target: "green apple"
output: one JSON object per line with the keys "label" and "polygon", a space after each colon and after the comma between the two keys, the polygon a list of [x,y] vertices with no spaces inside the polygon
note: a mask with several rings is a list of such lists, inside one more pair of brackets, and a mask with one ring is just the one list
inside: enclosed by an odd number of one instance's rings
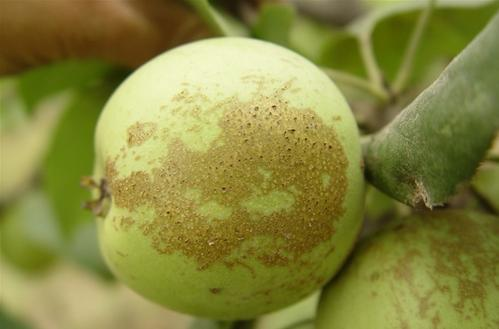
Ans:
{"label": "green apple", "polygon": [[417,215],[398,221],[389,229],[366,241],[354,254],[348,266],[324,289],[319,306],[317,322],[317,329],[340,329],[344,328],[367,329],[398,329],[402,328],[419,329],[482,329],[499,328],[499,218],[474,212],[456,211],[439,212]]}
{"label": "green apple", "polygon": [[96,161],[94,180],[101,182],[101,200],[108,205],[98,220],[101,249],[109,266],[119,279],[145,297],[178,311],[221,320],[246,319],[287,306],[305,297],[323,285],[335,274],[354,244],[361,224],[364,185],[361,164],[361,152],[357,127],[346,101],[328,77],[309,61],[289,50],[266,42],[242,38],[217,38],[192,43],[162,54],[137,70],[118,88],[103,110],[96,131]]}
{"label": "green apple", "polygon": [[320,291],[317,291],[308,297],[292,305],[285,308],[265,315],[255,320],[251,329],[284,329],[313,328],[318,303],[320,295]]}

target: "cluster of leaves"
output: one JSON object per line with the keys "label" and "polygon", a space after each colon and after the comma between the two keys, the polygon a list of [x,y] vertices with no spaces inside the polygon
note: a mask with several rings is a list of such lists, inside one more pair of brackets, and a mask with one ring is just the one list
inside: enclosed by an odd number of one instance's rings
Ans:
{"label": "cluster of leaves", "polygon": [[17,264],[28,270],[41,269],[56,258],[63,257],[77,262],[106,277],[110,277],[99,253],[93,216],[82,208],[82,202],[90,197],[78,184],[81,176],[92,172],[94,154],[93,149],[93,133],[99,113],[115,86],[124,78],[114,67],[99,62],[71,61],[34,69],[15,77],[3,78],[2,83],[2,163],[0,200],[2,204],[2,230],[5,246],[9,237],[18,241],[25,247],[31,244],[32,248],[12,248],[12,253],[5,249],[6,256],[14,262],[28,256],[31,249],[38,249],[53,257],[37,257],[47,261],[32,268],[35,259]]}
{"label": "cluster of leaves", "polygon": [[[385,193],[369,187],[366,211],[366,231],[373,230],[369,225],[386,217],[407,212],[409,208],[403,205],[433,207],[444,203],[455,193],[458,185],[468,181],[485,155],[499,126],[497,87],[499,83],[499,45],[496,41],[499,34],[499,17],[495,17],[485,31],[440,75],[445,66],[473,40],[499,8],[498,1],[489,0],[439,1],[400,2],[394,5],[375,8],[346,26],[340,27],[331,26],[304,15],[293,6],[279,3],[264,4],[239,17],[232,16],[219,9],[207,0],[187,1],[217,34],[227,36],[249,36],[273,42],[297,51],[325,70],[342,90],[353,109],[362,132],[367,135],[364,146],[367,177],[373,185]],[[72,61],[35,69],[14,77],[4,78],[0,81],[0,93],[2,121],[0,125],[2,161],[0,181],[1,226],[17,221],[11,231],[48,255],[47,263],[58,257],[72,259],[104,276],[109,276],[98,251],[93,215],[80,206],[90,196],[78,184],[81,177],[91,173],[93,164],[93,133],[99,113],[113,90],[128,73],[114,66],[92,61]],[[498,150],[489,152],[486,165],[476,174],[469,190],[476,204],[499,213],[499,154]],[[288,314],[304,314],[294,323],[280,323],[281,315],[273,315],[251,324],[254,329],[308,328],[307,318],[312,316],[316,300],[311,299],[298,309],[287,310]],[[242,328],[249,323],[218,323],[200,320],[193,324],[193,328]],[[34,221],[33,216],[44,219]]]}

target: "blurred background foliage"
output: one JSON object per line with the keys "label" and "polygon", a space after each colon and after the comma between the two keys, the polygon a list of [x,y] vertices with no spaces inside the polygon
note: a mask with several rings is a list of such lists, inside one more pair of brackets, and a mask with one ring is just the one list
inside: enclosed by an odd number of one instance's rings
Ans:
{"label": "blurred background foliage", "polygon": [[[109,96],[130,71],[112,64],[95,61],[72,60],[36,68],[17,75],[0,78],[0,226],[1,233],[0,286],[0,328],[22,329],[125,328],[211,328],[213,322],[197,320],[163,309],[144,300],[114,281],[99,253],[94,216],[81,205],[91,197],[79,184],[81,177],[92,174],[93,160],[93,132],[100,112]],[[352,108],[363,133],[372,133],[388,122],[423,89],[433,81],[454,56],[460,52],[485,25],[499,7],[498,1],[478,0],[438,0],[421,40],[410,76],[405,84],[397,85],[397,73],[404,59],[404,52],[416,24],[427,4],[426,0],[314,1],[204,1],[188,0],[188,4],[201,15],[217,35],[244,35],[271,41],[299,52],[327,71],[344,93]],[[451,205],[458,207],[479,207],[495,213],[499,213],[499,143],[496,143],[468,189],[451,200]],[[369,186],[366,202],[366,220],[362,237],[371,234],[387,219],[407,214],[409,209]],[[316,296],[293,308],[259,319],[256,329],[310,328],[307,319],[312,319]],[[380,85],[396,87],[393,92],[376,84],[367,86],[366,81],[374,75]],[[380,70],[376,74],[366,61],[373,58]]]}

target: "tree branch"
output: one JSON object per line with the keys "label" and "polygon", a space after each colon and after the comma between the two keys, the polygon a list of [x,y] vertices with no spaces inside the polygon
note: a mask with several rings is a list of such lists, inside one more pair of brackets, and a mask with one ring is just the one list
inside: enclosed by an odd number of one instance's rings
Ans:
{"label": "tree branch", "polygon": [[433,10],[435,6],[436,0],[428,0],[428,5],[422,12],[414,29],[407,47],[404,54],[402,63],[399,69],[396,77],[393,84],[393,92],[396,94],[400,93],[406,86],[411,74],[413,69],[415,56],[418,49],[424,32],[427,26]]}
{"label": "tree branch", "polygon": [[330,68],[322,67],[322,69],[333,81],[346,84],[367,92],[379,99],[383,101],[388,100],[389,96],[387,92],[383,89],[379,88],[369,81],[348,73],[336,70]]}

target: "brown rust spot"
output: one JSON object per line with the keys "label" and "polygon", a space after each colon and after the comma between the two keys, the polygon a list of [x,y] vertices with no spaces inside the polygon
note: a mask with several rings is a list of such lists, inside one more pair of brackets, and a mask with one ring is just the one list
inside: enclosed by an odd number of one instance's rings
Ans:
{"label": "brown rust spot", "polygon": [[416,249],[410,249],[405,253],[404,257],[398,259],[396,263],[393,268],[393,272],[395,280],[403,281],[407,282],[411,286],[414,282],[413,264],[414,260],[421,257],[421,253]]}
{"label": "brown rust spot", "polygon": [[128,255],[118,250],[115,252],[120,256],[126,258]]}
{"label": "brown rust spot", "polygon": [[128,231],[130,227],[134,224],[135,221],[130,217],[121,217],[119,225],[122,230],[127,231]]}
{"label": "brown rust spot", "polygon": [[[315,112],[309,109],[292,107],[282,96],[290,86],[290,82],[266,97],[260,90],[251,101],[241,101],[233,96],[205,111],[224,111],[218,124],[222,131],[207,152],[193,151],[179,139],[166,132],[165,144],[168,150],[157,167],[148,172],[136,171],[125,177],[118,175],[119,159],[107,160],[106,177],[110,183],[114,204],[133,213],[138,207],[145,206],[155,211],[153,221],[143,222],[137,227],[151,240],[152,246],[157,252],[167,254],[179,252],[196,260],[200,269],[204,269],[216,262],[221,262],[227,266],[231,264],[245,264],[244,257],[249,255],[267,266],[284,266],[299,261],[301,257],[321,243],[330,239],[335,231],[335,221],[344,214],[343,202],[347,189],[346,172],[348,161],[334,129],[325,125]],[[268,213],[253,211],[241,205],[251,197],[264,197],[276,191],[293,197],[292,206]],[[230,217],[225,219],[209,218],[199,213],[200,206],[212,202],[230,209]],[[203,117],[199,107],[190,107],[177,107],[175,111],[186,111],[186,115]],[[197,99],[190,93],[182,92],[177,101],[197,102],[204,99],[202,95]],[[330,185],[322,186],[322,174],[331,176]],[[195,191],[196,197],[186,197],[188,191]]]}
{"label": "brown rust spot", "polygon": [[127,141],[128,147],[138,146],[142,144],[150,138],[151,138],[156,131],[157,128],[156,123],[150,122],[145,122],[141,123],[137,122],[130,126],[127,131],[128,136],[127,137]]}
{"label": "brown rust spot", "polygon": [[221,288],[210,288],[209,291],[213,294],[219,294],[221,292]]}
{"label": "brown rust spot", "polygon": [[121,230],[126,232],[127,231],[132,227],[135,222],[131,217],[119,217],[113,216],[112,220],[112,224],[115,230],[117,231]]}
{"label": "brown rust spot", "polygon": [[437,312],[432,318],[432,329],[438,329],[440,325],[441,321],[441,319],[439,313]]}
{"label": "brown rust spot", "polygon": [[370,280],[371,282],[376,281],[380,278],[380,273],[378,272],[373,272],[370,276]]}
{"label": "brown rust spot", "polygon": [[[457,281],[458,299],[454,306],[455,310],[460,313],[471,312],[473,317],[481,315],[486,315],[485,300],[487,296],[486,284],[494,282],[495,266],[499,257],[499,251],[486,247],[485,242],[489,233],[486,228],[488,226],[490,231],[499,224],[485,221],[479,221],[458,212],[452,212],[449,219],[438,216],[433,216],[432,220],[439,224],[438,221],[445,222],[448,238],[444,239],[440,236],[435,234],[429,236],[431,253],[435,262],[433,270],[443,277],[452,277]],[[474,273],[470,272],[471,265]]]}
{"label": "brown rust spot", "polygon": [[235,259],[237,260],[227,260],[223,261],[223,263],[227,268],[232,269],[236,266],[239,266],[248,270],[252,277],[253,278],[257,277],[256,276],[256,273],[253,267],[249,266],[246,262],[239,260]]}
{"label": "brown rust spot", "polygon": [[[491,240],[487,237],[499,224],[484,220],[468,217],[465,213],[446,211],[417,219],[414,223],[408,222],[396,232],[399,243],[409,244],[413,241],[419,240],[423,242],[407,251],[403,257],[399,258],[391,270],[394,278],[405,282],[413,298],[418,300],[419,318],[431,320],[434,329],[440,325],[440,318],[435,309],[435,303],[431,300],[435,294],[444,294],[450,298],[455,288],[457,298],[452,305],[457,313],[461,314],[463,318],[487,317],[485,302],[487,298],[487,284],[494,284],[499,291],[499,286],[494,283],[495,265],[499,257],[499,251],[493,249],[490,241],[488,246],[486,242]],[[421,272],[423,263],[426,265],[426,272],[431,279],[431,286],[423,291],[417,285],[415,281],[419,276],[412,271],[412,267],[417,267]],[[454,289],[449,288],[448,282],[454,282]],[[429,251],[431,258],[425,257]]]}

